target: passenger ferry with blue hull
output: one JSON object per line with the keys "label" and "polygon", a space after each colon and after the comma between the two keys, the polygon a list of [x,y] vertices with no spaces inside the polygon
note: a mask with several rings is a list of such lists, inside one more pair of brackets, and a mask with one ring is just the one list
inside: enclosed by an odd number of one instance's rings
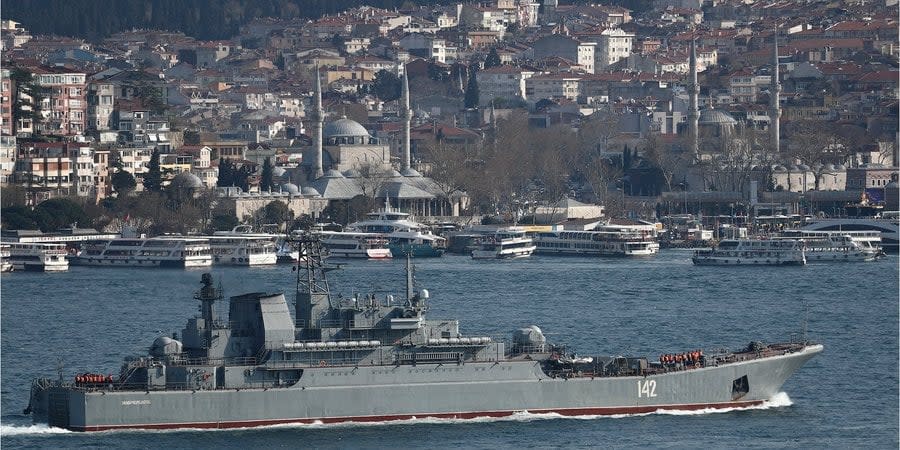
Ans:
{"label": "passenger ferry with blue hull", "polygon": [[347,226],[347,232],[353,232],[370,233],[383,235],[387,240],[387,246],[394,257],[404,257],[408,255],[414,257],[440,257],[446,249],[446,240],[442,237],[435,235],[426,226],[410,220],[410,215],[396,210],[386,204],[383,210],[367,214],[366,220],[353,223]]}

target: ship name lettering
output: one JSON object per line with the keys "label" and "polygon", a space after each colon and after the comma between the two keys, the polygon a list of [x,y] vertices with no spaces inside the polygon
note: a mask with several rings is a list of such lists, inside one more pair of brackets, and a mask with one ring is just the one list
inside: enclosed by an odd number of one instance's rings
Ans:
{"label": "ship name lettering", "polygon": [[638,394],[638,398],[645,397],[650,398],[657,397],[656,390],[656,380],[637,380]]}
{"label": "ship name lettering", "polygon": [[151,400],[124,400],[122,401],[122,405],[126,406],[133,405],[147,405],[151,404]]}

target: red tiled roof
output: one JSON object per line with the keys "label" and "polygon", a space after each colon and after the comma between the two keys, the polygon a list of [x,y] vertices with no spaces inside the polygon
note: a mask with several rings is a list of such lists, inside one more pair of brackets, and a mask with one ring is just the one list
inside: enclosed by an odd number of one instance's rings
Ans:
{"label": "red tiled roof", "polygon": [[881,70],[864,74],[857,79],[861,82],[890,83],[898,83],[900,76],[900,72],[896,71]]}

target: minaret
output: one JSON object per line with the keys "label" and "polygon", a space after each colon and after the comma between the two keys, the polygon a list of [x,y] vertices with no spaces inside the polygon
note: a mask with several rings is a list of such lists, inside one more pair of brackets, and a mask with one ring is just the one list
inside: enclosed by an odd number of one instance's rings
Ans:
{"label": "minaret", "polygon": [[410,98],[408,78],[406,69],[404,70],[402,80],[402,97],[400,113],[403,123],[403,140],[402,144],[403,158],[401,173],[408,172],[411,168],[411,144],[410,140],[412,112],[410,105]]}
{"label": "minaret", "polygon": [[323,168],[323,133],[324,111],[322,105],[322,96],[319,69],[316,65],[315,105],[311,117],[314,123],[315,131],[315,152],[316,150],[314,165],[313,169],[314,173],[314,179],[318,179],[324,175]]}
{"label": "minaret", "polygon": [[689,109],[688,114],[689,128],[689,133],[691,141],[691,150],[695,157],[699,160],[699,109],[698,105],[699,101],[699,92],[700,92],[697,73],[696,42],[692,32],[690,50],[690,83],[688,87],[689,97]]}
{"label": "minaret", "polygon": [[776,155],[780,152],[780,119],[781,113],[779,100],[781,91],[780,78],[778,47],[778,29],[776,26],[774,38],[774,44],[773,59],[774,69],[772,73],[771,100],[770,124],[772,136],[772,142],[773,150]]}

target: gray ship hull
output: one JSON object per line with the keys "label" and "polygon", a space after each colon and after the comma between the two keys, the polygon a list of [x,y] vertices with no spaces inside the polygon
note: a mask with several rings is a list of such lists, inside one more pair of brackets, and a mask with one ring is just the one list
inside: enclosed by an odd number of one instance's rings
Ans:
{"label": "gray ship hull", "polygon": [[[568,415],[604,415],[653,412],[659,410],[690,410],[749,406],[761,403],[779,392],[784,382],[809,359],[822,351],[822,345],[808,345],[797,351],[713,366],[641,376],[551,378],[543,371],[538,361],[526,360],[407,365],[306,368],[300,380],[290,387],[195,390],[149,390],[79,389],[59,383],[33,391],[32,405],[35,421],[79,431],[95,431],[121,429],[212,428],[248,427],[289,423],[380,421],[428,417],[464,418],[505,416],[524,411]],[[734,382],[744,379],[745,390],[735,395]]]}

